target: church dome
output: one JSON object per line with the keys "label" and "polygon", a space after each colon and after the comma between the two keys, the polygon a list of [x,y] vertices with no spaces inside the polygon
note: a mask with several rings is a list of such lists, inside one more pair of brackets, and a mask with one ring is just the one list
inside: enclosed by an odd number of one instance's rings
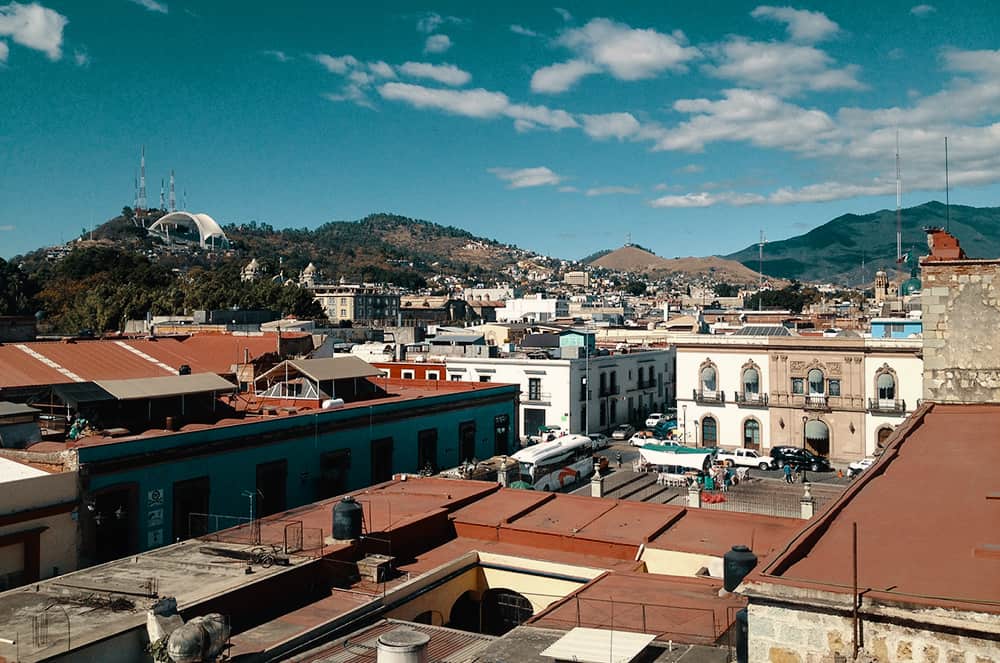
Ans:
{"label": "church dome", "polygon": [[913,277],[903,282],[900,287],[900,293],[903,295],[911,295],[921,290],[922,285],[920,279]]}

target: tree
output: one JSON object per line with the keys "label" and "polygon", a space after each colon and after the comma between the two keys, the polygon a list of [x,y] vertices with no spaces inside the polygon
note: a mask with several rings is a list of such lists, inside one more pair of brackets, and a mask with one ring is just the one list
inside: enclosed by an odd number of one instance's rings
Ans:
{"label": "tree", "polygon": [[714,287],[714,294],[720,297],[736,297],[739,293],[739,288],[738,286],[726,283],[717,283]]}
{"label": "tree", "polygon": [[23,272],[19,267],[0,258],[0,314],[7,315],[26,315],[34,312],[35,298],[38,292],[38,283],[31,277]]}
{"label": "tree", "polygon": [[640,280],[633,280],[628,283],[626,287],[626,292],[631,295],[638,296],[645,294],[647,288],[647,284]]}

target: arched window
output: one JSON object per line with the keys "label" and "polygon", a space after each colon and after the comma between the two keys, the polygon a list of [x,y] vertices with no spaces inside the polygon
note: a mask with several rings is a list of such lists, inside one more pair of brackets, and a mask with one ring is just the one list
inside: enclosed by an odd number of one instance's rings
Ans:
{"label": "arched window", "polygon": [[808,372],[808,386],[810,395],[822,395],[825,393],[823,372],[818,369],[813,369]]}
{"label": "arched window", "polygon": [[895,399],[895,380],[892,374],[887,372],[882,372],[877,379],[877,388],[879,400],[886,400],[890,401]]}
{"label": "arched window", "polygon": [[805,441],[805,447],[814,453],[826,456],[829,452],[830,447],[829,436],[829,429],[825,422],[818,420],[811,420],[806,422],[804,431]]}
{"label": "arched window", "polygon": [[744,422],[743,433],[743,447],[750,449],[760,449],[760,423],[754,419],[749,419]]}
{"label": "arched window", "polygon": [[712,416],[706,416],[703,420],[701,430],[702,446],[707,447],[713,447],[717,446],[718,436],[717,422]]}
{"label": "arched window", "polygon": [[705,366],[701,371],[701,381],[702,389],[707,392],[715,392],[717,387],[717,381],[716,370],[714,366]]}
{"label": "arched window", "polygon": [[877,446],[880,450],[884,448],[887,440],[891,434],[893,429],[890,427],[883,427],[878,430],[877,435]]}
{"label": "arched window", "polygon": [[759,386],[759,373],[757,369],[751,367],[743,371],[743,388],[744,396],[755,396],[760,393]]}

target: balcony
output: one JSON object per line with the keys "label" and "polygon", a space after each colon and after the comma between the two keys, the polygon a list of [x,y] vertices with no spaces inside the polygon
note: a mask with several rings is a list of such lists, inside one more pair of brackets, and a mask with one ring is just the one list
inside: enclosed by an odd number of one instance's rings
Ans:
{"label": "balcony", "polygon": [[637,383],[637,389],[651,389],[656,387],[656,380],[643,380],[639,379]]}
{"label": "balcony", "polygon": [[725,395],[723,391],[708,391],[693,389],[693,400],[700,404],[725,404]]}
{"label": "balcony", "polygon": [[734,400],[739,407],[756,407],[767,408],[769,400],[768,394],[737,392],[734,395]]}
{"label": "balcony", "polygon": [[868,410],[874,414],[882,414],[902,416],[906,413],[906,405],[905,400],[895,399],[868,399]]}
{"label": "balcony", "polygon": [[599,397],[606,397],[620,394],[620,386],[616,384],[609,387],[605,387],[599,390]]}
{"label": "balcony", "polygon": [[820,394],[813,394],[804,396],[803,409],[808,410],[828,411],[831,409],[829,401],[826,395]]}
{"label": "balcony", "polygon": [[522,392],[522,396],[521,403],[525,404],[542,405],[551,405],[551,392],[529,391],[528,393]]}

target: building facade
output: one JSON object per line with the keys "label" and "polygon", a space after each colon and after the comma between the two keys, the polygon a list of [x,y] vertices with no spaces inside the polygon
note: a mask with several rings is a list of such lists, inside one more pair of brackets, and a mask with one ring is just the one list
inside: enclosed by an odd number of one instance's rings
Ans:
{"label": "building facade", "polygon": [[540,294],[527,297],[507,300],[504,307],[496,310],[496,318],[498,322],[550,322],[557,319],[569,317],[569,307],[568,300],[561,298],[548,298]]}
{"label": "building facade", "polygon": [[680,431],[689,444],[704,446],[745,447],[764,451],[778,445],[803,447],[836,461],[846,462],[870,455],[898,424],[917,407],[921,397],[922,345],[920,339],[853,339],[810,337],[731,337],[699,336],[677,341],[677,370],[679,418]]}
{"label": "building facade", "polygon": [[594,433],[608,430],[621,423],[641,424],[648,413],[662,410],[672,404],[675,397],[672,380],[674,352],[670,349],[565,359],[497,358],[487,359],[447,358],[446,365],[449,380],[472,382],[499,382],[520,385],[519,414],[521,436],[534,435],[542,425],[559,426],[571,433]]}
{"label": "building facade", "polygon": [[372,285],[358,285],[340,284],[338,285],[316,285],[311,288],[315,300],[320,304],[331,323],[336,324],[347,322],[367,323],[372,322],[394,322],[400,310],[400,295]]}

